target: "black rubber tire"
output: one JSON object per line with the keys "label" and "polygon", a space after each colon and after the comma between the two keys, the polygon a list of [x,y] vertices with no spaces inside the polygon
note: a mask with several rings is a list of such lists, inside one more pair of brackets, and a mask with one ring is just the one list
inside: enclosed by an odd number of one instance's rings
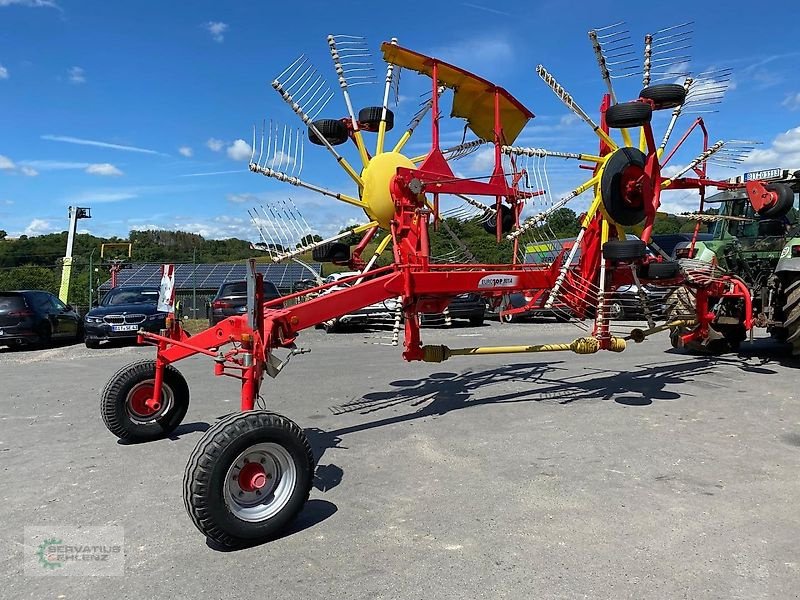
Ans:
{"label": "black rubber tire", "polygon": [[36,343],[36,346],[40,348],[46,348],[52,346],[52,326],[49,321],[45,321],[41,325]]}
{"label": "black rubber tire", "polygon": [[312,250],[312,257],[315,262],[347,262],[350,258],[350,246],[341,242],[329,242],[317,247]]}
{"label": "black rubber tire", "polygon": [[645,217],[644,201],[638,206],[631,205],[626,199],[622,189],[623,185],[623,177],[627,169],[632,168],[644,170],[646,156],[636,148],[624,147],[615,151],[608,159],[603,169],[601,180],[601,192],[603,207],[607,215],[618,224],[624,226],[632,226],[641,222]]}
{"label": "black rubber tire", "polygon": [[646,244],[641,240],[611,240],[605,243],[602,249],[603,253],[603,257],[609,260],[619,260],[623,261],[636,260],[643,258],[646,254]]}
{"label": "black rubber tire", "polygon": [[101,394],[101,414],[104,422],[109,431],[119,438],[131,442],[144,442],[160,438],[176,429],[182,421],[188,409],[190,395],[188,385],[180,372],[170,364],[164,369],[164,384],[172,392],[173,404],[159,412],[152,420],[144,421],[134,419],[128,410],[128,395],[136,385],[153,380],[155,375],[155,360],[142,360],[124,366],[111,377]]}
{"label": "black rubber tire", "polygon": [[794,200],[794,193],[792,189],[789,185],[781,183],[773,183],[765,186],[768,191],[776,192],[778,198],[775,204],[766,208],[759,213],[762,217],[769,218],[780,218],[786,215],[792,208]]}
{"label": "black rubber tire", "polygon": [[326,334],[330,334],[337,333],[342,330],[338,320],[333,319],[332,322],[327,322],[323,324],[323,328]]}
{"label": "black rubber tire", "polygon": [[678,276],[680,272],[680,268],[678,263],[674,261],[665,261],[661,262],[651,262],[647,264],[641,275],[641,277],[648,279],[672,279]]}
{"label": "black rubber tire", "polygon": [[687,92],[683,85],[677,84],[658,84],[643,88],[640,93],[640,98],[651,100],[654,105],[654,110],[672,109],[683,104],[685,101]]}
{"label": "black rubber tire", "polygon": [[484,323],[484,316],[476,317],[478,316],[474,316],[469,318],[469,324],[474,327],[482,326]]}
{"label": "black rubber tire", "polygon": [[[364,131],[376,132],[378,131],[383,109],[381,106],[373,106],[361,109],[358,114],[358,119],[359,125]],[[392,111],[387,108],[386,131],[390,131],[393,127],[394,123],[394,115]]]}
{"label": "black rubber tire", "polygon": [[[500,209],[502,222],[501,223],[502,233],[505,234],[511,231],[514,225],[514,217],[512,209],[508,206],[504,204],[501,204]],[[482,225],[485,231],[491,235],[495,235],[496,231],[496,213],[482,223]]]}
{"label": "black rubber tire", "polygon": [[786,334],[785,341],[791,345],[791,349],[792,355],[800,355],[800,277],[789,282],[784,290],[783,297],[783,311],[784,323],[783,328]]}
{"label": "black rubber tire", "polygon": [[[345,123],[340,120],[332,119],[322,119],[312,122],[312,123],[326,140],[333,146],[341,145],[349,140],[349,131]],[[308,137],[310,142],[316,145],[325,145],[310,127],[308,130]]]}
{"label": "black rubber tire", "polygon": [[98,340],[85,340],[85,344],[86,348],[91,349],[99,349],[100,347],[100,341]]}
{"label": "black rubber tire", "polygon": [[[314,459],[310,445],[304,431],[288,418],[271,412],[258,410],[228,415],[212,426],[198,442],[191,455],[184,474],[183,485],[184,504],[193,523],[202,534],[226,548],[239,548],[267,541],[279,535],[301,510],[309,497],[314,475]],[[264,443],[271,443],[281,446],[290,456],[296,470],[296,482],[285,505],[273,516],[261,521],[243,521],[232,513],[225,501],[224,481],[230,467],[240,454],[252,446]]]}
{"label": "black rubber tire", "polygon": [[607,110],[605,115],[606,123],[609,128],[631,128],[641,126],[651,121],[653,109],[649,104],[635,101],[622,103],[610,106]]}
{"label": "black rubber tire", "polygon": [[610,320],[623,320],[625,317],[625,308],[620,300],[610,300],[608,310],[608,315]]}

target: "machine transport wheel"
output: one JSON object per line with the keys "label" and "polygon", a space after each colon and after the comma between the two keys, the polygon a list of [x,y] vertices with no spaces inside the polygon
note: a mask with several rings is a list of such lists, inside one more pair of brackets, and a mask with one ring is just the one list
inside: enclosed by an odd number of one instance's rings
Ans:
{"label": "machine transport wheel", "polygon": [[144,360],[129,364],[115,373],[106,385],[101,395],[101,411],[103,420],[109,431],[121,439],[132,442],[141,442],[153,440],[168,434],[178,427],[187,412],[189,403],[189,389],[185,379],[177,369],[170,365],[165,368],[161,394],[161,406],[155,409],[145,403],[153,394],[156,364],[154,360]]}
{"label": "machine transport wheel", "polygon": [[785,331],[786,337],[785,342],[792,344],[792,355],[800,355],[800,277],[790,282],[786,287],[784,291],[784,301],[783,310],[784,320],[783,331]]}
{"label": "machine transport wheel", "polygon": [[[680,340],[681,336],[690,332],[690,327],[670,327],[670,341],[673,348],[685,350],[692,354],[701,355],[719,355],[729,351],[738,349],[739,343],[744,340],[743,332],[739,330],[737,326],[729,326],[724,332],[713,328],[716,338],[707,340],[707,343],[691,342],[684,347]],[[694,292],[690,288],[680,287],[671,292],[665,299],[665,321],[669,322],[684,319],[696,319],[696,301]]]}
{"label": "machine transport wheel", "polygon": [[328,242],[317,247],[312,250],[312,257],[315,262],[347,262],[350,258],[350,246],[341,242]]}
{"label": "machine transport wheel", "polygon": [[645,217],[645,207],[641,189],[637,184],[643,176],[646,160],[646,156],[636,148],[624,147],[615,151],[609,158],[604,166],[600,184],[603,208],[608,217],[619,225],[630,226],[640,223]]}
{"label": "machine transport wheel", "polygon": [[683,104],[687,95],[687,91],[682,84],[658,84],[643,88],[640,93],[640,98],[651,100],[654,104],[654,110],[672,109]]}
{"label": "machine transport wheel", "polygon": [[777,193],[778,198],[775,204],[765,208],[759,214],[763,217],[776,219],[785,216],[792,208],[794,200],[794,193],[792,189],[789,185],[781,183],[773,183],[765,186],[766,190]]}
{"label": "machine transport wheel", "polygon": [[646,244],[641,240],[610,240],[604,244],[602,249],[604,258],[611,260],[619,260],[623,261],[632,260],[636,260],[642,258],[646,255]]}
{"label": "machine transport wheel", "polygon": [[671,279],[676,277],[680,271],[679,264],[674,261],[664,261],[662,262],[651,262],[647,264],[640,275],[641,277],[649,279]]}
{"label": "machine transport wheel", "polygon": [[296,517],[308,499],[313,480],[314,460],[310,445],[303,430],[286,417],[266,411],[256,410],[228,415],[211,427],[200,440],[191,455],[184,474],[184,504],[195,526],[210,539],[227,548],[237,548],[263,542],[275,537]]}
{"label": "machine transport wheel", "polygon": [[[332,146],[340,145],[346,142],[349,138],[349,132],[347,127],[341,120],[331,119],[320,119],[311,123]],[[316,145],[324,145],[322,141],[310,127],[307,134],[310,142]]]}
{"label": "machine transport wheel", "polygon": [[[359,124],[365,131],[376,132],[378,131],[383,109],[383,106],[374,106],[372,107],[366,107],[360,110],[358,116],[358,120]],[[387,108],[386,131],[390,131],[393,127],[394,123],[394,115],[392,111]]]}
{"label": "machine transport wheel", "polygon": [[634,101],[613,105],[608,108],[605,116],[608,127],[613,128],[631,128],[641,126],[651,121],[653,109],[649,104],[641,102]]}
{"label": "machine transport wheel", "polygon": [[[503,234],[510,232],[514,225],[514,217],[512,209],[503,203],[500,208],[501,218],[501,230]],[[483,222],[483,229],[491,235],[495,235],[496,231],[496,212]]]}

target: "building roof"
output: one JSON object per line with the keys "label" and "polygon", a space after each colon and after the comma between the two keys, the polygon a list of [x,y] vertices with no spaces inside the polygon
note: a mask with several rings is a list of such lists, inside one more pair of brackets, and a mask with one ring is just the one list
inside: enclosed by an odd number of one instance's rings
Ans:
{"label": "building roof", "polygon": [[[220,285],[228,281],[245,280],[248,266],[244,263],[228,264],[175,264],[175,286],[177,291],[195,289],[218,289]],[[258,263],[256,267],[258,272],[263,274],[265,279],[272,282],[280,289],[290,289],[296,281],[311,278],[311,273],[304,266],[295,263],[281,264]],[[161,263],[130,263],[117,274],[117,285],[159,285],[161,278]],[[321,272],[321,263],[308,263],[318,276]],[[110,278],[99,287],[106,292],[111,286]]]}

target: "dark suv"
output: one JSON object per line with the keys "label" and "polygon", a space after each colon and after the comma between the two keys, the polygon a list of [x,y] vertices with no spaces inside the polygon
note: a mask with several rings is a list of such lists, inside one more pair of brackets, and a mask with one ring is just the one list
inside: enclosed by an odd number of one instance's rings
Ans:
{"label": "dark suv", "polygon": [[0,292],[0,345],[17,346],[34,344],[45,345],[52,340],[68,340],[79,341],[83,332],[80,317],[74,309],[49,292],[33,290]]}
{"label": "dark suv", "polygon": [[[237,315],[241,315],[246,312],[247,300],[247,285],[246,281],[224,282],[220,287],[210,306],[209,321],[211,327],[228,317]],[[263,290],[264,300],[267,301],[281,297],[281,294],[273,283],[265,280],[263,282]]]}
{"label": "dark suv", "polygon": [[99,304],[90,310],[84,318],[85,343],[88,348],[98,348],[102,340],[136,338],[139,330],[157,332],[165,327],[166,312],[159,311],[157,307],[159,295],[159,288],[154,286],[120,286],[110,290]]}

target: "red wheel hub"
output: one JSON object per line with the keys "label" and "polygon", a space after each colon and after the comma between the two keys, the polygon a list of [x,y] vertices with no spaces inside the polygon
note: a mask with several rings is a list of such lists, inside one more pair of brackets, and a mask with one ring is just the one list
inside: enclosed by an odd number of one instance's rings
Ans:
{"label": "red wheel hub", "polygon": [[620,178],[620,185],[625,203],[634,208],[640,208],[643,204],[642,178],[644,174],[644,170],[640,167],[636,165],[629,165],[623,171]]}
{"label": "red wheel hub", "polygon": [[160,408],[160,402],[154,406],[149,405],[148,402],[153,397],[154,387],[151,383],[140,386],[132,392],[129,398],[130,409],[136,414],[142,416],[150,416],[156,413]]}
{"label": "red wheel hub", "polygon": [[261,489],[266,486],[268,478],[266,471],[261,464],[251,462],[244,465],[240,471],[238,477],[238,483],[240,488],[246,492],[253,492]]}

